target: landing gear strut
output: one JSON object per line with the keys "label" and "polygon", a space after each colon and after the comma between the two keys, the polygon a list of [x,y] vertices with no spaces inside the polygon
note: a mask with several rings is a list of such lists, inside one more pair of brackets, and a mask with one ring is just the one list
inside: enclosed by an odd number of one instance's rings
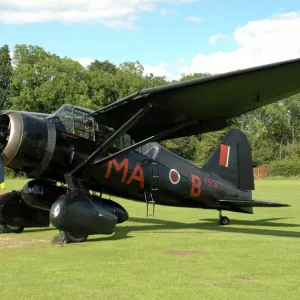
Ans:
{"label": "landing gear strut", "polygon": [[219,210],[219,225],[229,225],[230,221],[230,219],[228,217],[224,216],[222,216],[222,212],[223,211]]}

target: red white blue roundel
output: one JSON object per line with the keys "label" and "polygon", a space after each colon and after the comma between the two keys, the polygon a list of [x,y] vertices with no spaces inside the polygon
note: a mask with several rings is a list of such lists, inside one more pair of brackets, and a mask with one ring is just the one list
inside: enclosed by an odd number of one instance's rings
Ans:
{"label": "red white blue roundel", "polygon": [[177,184],[180,180],[180,175],[178,171],[174,169],[171,169],[169,173],[169,180],[170,180],[172,184]]}

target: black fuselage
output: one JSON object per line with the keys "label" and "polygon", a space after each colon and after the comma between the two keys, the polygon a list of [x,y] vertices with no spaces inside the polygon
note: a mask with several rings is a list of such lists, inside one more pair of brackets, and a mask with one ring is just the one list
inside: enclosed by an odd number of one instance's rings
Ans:
{"label": "black fuselage", "polygon": [[[189,207],[224,210],[231,210],[241,212],[247,212],[245,210],[222,205],[217,200],[227,196],[236,198],[249,199],[249,192],[243,192],[216,174],[203,169],[175,154],[156,143],[151,143],[115,158],[104,164],[91,164],[80,176],[89,189],[96,191],[140,201],[145,201],[145,193],[151,193],[156,203],[171,206]],[[66,132],[59,119],[55,119],[57,143],[56,154],[44,174],[47,177],[60,180],[63,180],[63,175],[72,169],[87,158],[105,139],[105,134],[101,133],[98,141],[88,139]],[[107,154],[114,153],[121,148],[111,147]],[[63,159],[60,153],[66,153]]]}
{"label": "black fuselage", "polygon": [[[124,134],[102,155],[94,158],[84,170],[77,173],[76,177],[81,179],[89,190],[144,201],[148,193],[156,203],[165,205],[236,211],[240,212],[251,213],[248,209],[222,204],[217,200],[227,197],[242,199],[251,199],[251,192],[243,191],[227,180],[208,169],[199,167],[164,148],[159,143],[149,143],[119,156],[103,164],[94,163],[98,160],[129,146],[135,144],[128,135]],[[65,182],[65,175],[83,162],[113,134],[113,129],[98,125],[95,127],[94,119],[90,119],[90,114],[82,109],[72,107],[72,119],[67,115],[68,105],[55,114],[44,118],[37,116],[14,112],[8,115],[1,115],[0,124],[3,128],[10,128],[10,134],[7,139],[2,141],[3,155],[6,166],[18,171],[26,172],[29,178],[44,179]],[[89,120],[93,127],[87,125]]]}

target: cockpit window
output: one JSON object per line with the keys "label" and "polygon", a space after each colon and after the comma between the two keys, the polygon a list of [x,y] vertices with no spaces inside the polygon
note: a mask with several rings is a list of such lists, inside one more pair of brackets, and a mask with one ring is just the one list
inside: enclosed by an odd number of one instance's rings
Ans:
{"label": "cockpit window", "polygon": [[68,133],[72,133],[73,134],[87,139],[91,139],[95,140],[95,132],[98,128],[98,124],[92,118],[89,111],[85,111],[71,105],[67,105],[58,110],[55,114],[61,121],[65,127]]}
{"label": "cockpit window", "polygon": [[[67,132],[84,138],[93,140],[99,143],[102,143],[110,137],[116,130],[112,128],[101,124],[99,124],[95,121],[91,115],[93,111],[71,105],[64,105],[54,113],[54,116],[58,117],[61,121],[65,128]],[[114,142],[114,147],[120,150],[131,146],[134,142],[129,135],[123,134]]]}
{"label": "cockpit window", "polygon": [[59,117],[66,129],[69,133],[73,133],[73,107],[71,106],[67,106],[56,115]]}
{"label": "cockpit window", "polygon": [[144,155],[153,160],[156,160],[158,156],[161,146],[157,143],[151,142],[153,143],[149,143],[141,147],[136,149],[136,151]]}
{"label": "cockpit window", "polygon": [[129,135],[125,134],[122,135],[122,136],[115,141],[114,146],[115,148],[119,149],[123,149],[128,147],[134,144],[134,142]]}
{"label": "cockpit window", "polygon": [[93,124],[93,118],[88,114],[84,112],[74,109],[74,134],[87,139],[94,139],[95,136],[95,132]]}
{"label": "cockpit window", "polygon": [[133,143],[134,145],[134,143],[130,136],[126,134],[124,134],[124,144],[125,148],[126,148],[132,145]]}

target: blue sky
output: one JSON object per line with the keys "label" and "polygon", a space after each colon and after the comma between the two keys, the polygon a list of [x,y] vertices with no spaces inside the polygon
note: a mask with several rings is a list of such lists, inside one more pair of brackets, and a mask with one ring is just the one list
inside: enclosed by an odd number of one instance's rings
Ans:
{"label": "blue sky", "polygon": [[[228,55],[235,53],[239,56],[238,61],[242,59],[250,50],[245,50],[244,54],[237,53],[241,48],[250,47],[242,44],[245,39],[261,36],[264,28],[270,28],[264,34],[269,38],[271,32],[281,32],[277,38],[272,36],[275,42],[283,36],[287,35],[283,30],[289,22],[289,32],[297,30],[293,27],[298,24],[300,17],[300,1],[292,0],[283,1],[273,0],[260,1],[214,0],[209,1],[185,0],[132,0],[123,1],[117,0],[97,0],[43,0],[0,0],[0,46],[7,43],[12,48],[19,43],[39,45],[51,52],[76,59],[87,58],[91,59],[108,60],[116,64],[126,61],[138,60],[151,71],[156,72],[160,75],[175,76],[182,72],[187,73],[198,71],[219,72],[227,71],[228,67],[221,68],[206,66],[207,70],[203,69],[206,63],[201,63],[206,57],[208,61],[215,59],[225,60],[229,59],[236,60],[234,55]],[[290,46],[296,48],[294,53],[286,53],[283,58],[297,56],[299,47],[295,42]],[[262,59],[254,57],[258,64],[265,63]],[[220,51],[225,57],[215,57]],[[199,59],[198,66],[192,64]],[[262,22],[270,20],[267,26]],[[215,35],[215,44],[211,41]],[[278,54],[278,60],[283,56]],[[244,67],[249,67],[247,62]],[[76,14],[70,14],[75,10]]]}

